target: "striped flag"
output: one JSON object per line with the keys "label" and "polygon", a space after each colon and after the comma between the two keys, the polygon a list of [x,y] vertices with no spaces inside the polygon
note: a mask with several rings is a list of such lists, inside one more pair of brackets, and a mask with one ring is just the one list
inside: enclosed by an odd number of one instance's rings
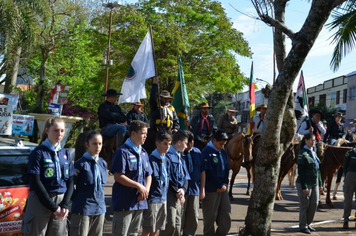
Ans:
{"label": "striped flag", "polygon": [[177,79],[175,83],[175,86],[172,92],[174,99],[172,102],[172,104],[174,107],[177,113],[178,119],[179,117],[180,129],[182,130],[186,130],[185,122],[187,118],[186,112],[186,108],[190,106],[184,78],[184,74],[183,69],[181,58],[182,57],[178,56],[178,60],[179,66]]}
{"label": "striped flag", "polygon": [[295,114],[297,122],[297,131],[303,121],[309,118],[308,111],[308,102],[304,79],[303,75],[303,71],[301,71],[300,79],[299,80],[297,90],[295,96]]}
{"label": "striped flag", "polygon": [[252,119],[254,117],[255,113],[255,81],[253,75],[253,63],[252,61],[250,76],[249,94],[250,104],[250,124],[248,128],[247,135],[253,134],[252,133],[252,129],[253,131],[254,125]]}

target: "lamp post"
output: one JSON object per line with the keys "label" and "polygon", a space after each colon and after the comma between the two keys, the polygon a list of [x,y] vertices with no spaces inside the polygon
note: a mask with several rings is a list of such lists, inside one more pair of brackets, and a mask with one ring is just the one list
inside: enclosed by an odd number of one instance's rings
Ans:
{"label": "lamp post", "polygon": [[112,12],[113,8],[122,6],[121,2],[115,1],[117,2],[103,3],[102,6],[105,7],[110,8],[110,19],[109,24],[108,39],[108,43],[106,61],[105,61],[106,66],[106,70],[105,87],[105,93],[107,92],[108,82],[109,71],[110,57],[110,46],[111,34],[112,16]]}

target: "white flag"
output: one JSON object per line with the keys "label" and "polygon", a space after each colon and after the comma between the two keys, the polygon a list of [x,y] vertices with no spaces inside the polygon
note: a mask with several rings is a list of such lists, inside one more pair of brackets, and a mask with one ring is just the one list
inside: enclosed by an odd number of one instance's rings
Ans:
{"label": "white flag", "polygon": [[301,73],[299,81],[297,90],[295,96],[295,112],[297,123],[297,131],[304,120],[308,119],[308,101],[306,92],[305,87],[303,73],[301,70]]}
{"label": "white flag", "polygon": [[147,98],[145,88],[145,81],[149,78],[156,76],[155,71],[155,64],[153,54],[152,39],[149,31],[145,37],[140,46],[132,62],[129,70],[126,76],[121,89],[121,93],[118,104],[125,103],[130,103],[139,102],[140,99]]}

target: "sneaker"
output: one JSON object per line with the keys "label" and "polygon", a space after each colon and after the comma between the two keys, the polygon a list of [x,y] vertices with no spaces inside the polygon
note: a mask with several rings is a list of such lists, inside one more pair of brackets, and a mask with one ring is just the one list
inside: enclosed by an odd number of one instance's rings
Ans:
{"label": "sneaker", "polygon": [[310,230],[307,228],[303,228],[305,229],[300,229],[300,232],[307,234],[311,234]]}

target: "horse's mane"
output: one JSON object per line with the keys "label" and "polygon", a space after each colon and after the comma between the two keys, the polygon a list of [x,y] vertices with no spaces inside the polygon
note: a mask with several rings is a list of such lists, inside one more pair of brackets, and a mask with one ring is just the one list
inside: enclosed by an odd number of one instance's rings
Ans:
{"label": "horse's mane", "polygon": [[335,142],[334,146],[340,147],[341,146],[346,143],[349,143],[349,141],[344,138],[340,138]]}

